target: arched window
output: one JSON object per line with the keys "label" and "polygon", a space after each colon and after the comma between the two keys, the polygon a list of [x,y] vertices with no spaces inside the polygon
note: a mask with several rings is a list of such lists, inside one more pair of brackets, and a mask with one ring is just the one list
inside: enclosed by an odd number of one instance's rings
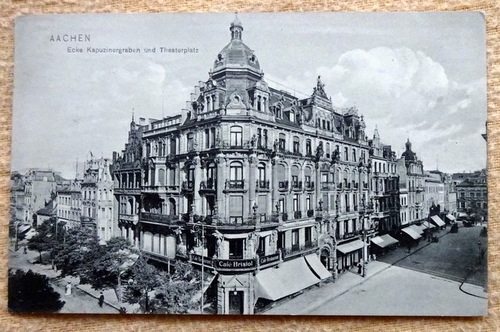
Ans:
{"label": "arched window", "polygon": [[350,160],[349,159],[348,147],[345,147],[344,150],[344,160],[346,161]]}
{"label": "arched window", "polygon": [[230,129],[230,145],[233,147],[242,147],[242,127],[238,126],[232,126]]}
{"label": "arched window", "polygon": [[356,150],[354,147],[352,150],[352,161],[356,162],[357,161]]}
{"label": "arched window", "polygon": [[231,188],[243,188],[243,182],[244,184],[243,177],[243,166],[241,162],[232,162],[230,165],[230,179],[229,184]]}

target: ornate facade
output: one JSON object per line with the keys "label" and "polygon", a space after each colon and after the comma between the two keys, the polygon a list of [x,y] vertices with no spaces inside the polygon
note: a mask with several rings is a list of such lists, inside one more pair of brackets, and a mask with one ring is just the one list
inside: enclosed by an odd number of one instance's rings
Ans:
{"label": "ornate facade", "polygon": [[122,156],[114,158],[115,197],[119,208],[117,216],[122,235],[132,239],[148,257],[168,264],[173,259],[182,259],[202,268],[204,272],[217,279],[212,286],[215,296],[212,300],[218,313],[253,313],[256,304],[277,300],[320,282],[359,263],[368,256],[368,245],[376,230],[371,218],[371,171],[370,148],[363,119],[355,108],[341,109],[333,107],[319,76],[310,98],[299,99],[288,93],[268,86],[256,55],[242,40],[243,27],[237,18],[230,26],[231,40],[216,56],[208,80],[199,82],[181,114],[138,126],[132,121],[128,142]]}

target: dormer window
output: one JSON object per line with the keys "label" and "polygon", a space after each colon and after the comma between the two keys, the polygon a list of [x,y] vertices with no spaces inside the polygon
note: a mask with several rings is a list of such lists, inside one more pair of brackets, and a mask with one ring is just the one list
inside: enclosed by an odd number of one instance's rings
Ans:
{"label": "dormer window", "polygon": [[279,105],[277,106],[276,107],[276,118],[281,119],[283,118],[282,110],[280,105]]}
{"label": "dormer window", "polygon": [[296,120],[295,114],[293,110],[291,110],[289,114],[290,122],[295,122]]}

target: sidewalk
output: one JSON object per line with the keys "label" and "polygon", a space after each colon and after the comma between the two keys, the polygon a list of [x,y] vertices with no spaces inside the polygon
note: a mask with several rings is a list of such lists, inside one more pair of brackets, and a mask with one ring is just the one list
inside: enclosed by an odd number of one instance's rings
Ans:
{"label": "sidewalk", "polygon": [[[39,255],[37,252],[28,250],[26,254],[24,254],[22,249],[15,251],[11,248],[9,248],[9,268],[26,270],[31,270],[36,273],[44,275],[51,279],[51,282],[64,291],[66,286],[70,281],[73,286],[86,294],[86,295],[94,298],[96,302],[100,296],[100,290],[96,290],[87,284],[80,284],[79,277],[67,276],[61,279],[60,272],[53,269],[49,261],[45,262],[49,264],[33,264],[32,262],[38,259]],[[118,300],[114,289],[106,289],[102,291],[105,299],[104,304],[114,309],[117,314],[119,311],[120,307],[124,307],[127,313],[133,313],[140,307],[137,305],[133,305],[126,303],[122,303]]]}
{"label": "sidewalk", "polygon": [[357,267],[343,274],[339,275],[338,280],[312,288],[306,291],[301,295],[287,301],[279,303],[262,313],[268,315],[280,315],[285,314],[304,315],[340,296],[346,293],[354,287],[363,283],[372,277],[392,266],[389,264],[377,261],[370,261],[366,267],[366,276],[364,277],[356,273]]}

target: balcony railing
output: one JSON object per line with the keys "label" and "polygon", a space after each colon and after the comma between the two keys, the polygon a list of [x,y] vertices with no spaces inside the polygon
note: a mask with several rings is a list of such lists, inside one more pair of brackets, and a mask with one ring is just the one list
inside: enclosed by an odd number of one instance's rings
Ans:
{"label": "balcony railing", "polygon": [[180,219],[179,215],[167,215],[148,212],[141,212],[140,216],[141,220],[161,223],[168,224],[174,224],[181,220]]}
{"label": "balcony railing", "polygon": [[299,254],[316,249],[318,247],[317,246],[314,242],[310,241],[306,242],[302,245],[294,245],[293,244],[291,248],[284,248],[283,251],[283,257],[287,257]]}
{"label": "balcony railing", "polygon": [[257,180],[256,183],[256,188],[259,189],[269,189],[269,180]]}
{"label": "balcony railing", "polygon": [[243,189],[244,187],[244,180],[227,180],[226,183],[226,189]]}
{"label": "balcony railing", "polygon": [[294,219],[301,219],[302,217],[302,211],[294,211]]}
{"label": "balcony railing", "polygon": [[209,179],[206,181],[201,181],[200,184],[200,190],[206,190],[210,191],[211,190],[215,190],[215,185],[213,179]]}
{"label": "balcony railing", "polygon": [[363,182],[363,189],[368,189],[368,183],[367,182]]}
{"label": "balcony railing", "polygon": [[314,210],[307,210],[307,216],[309,217],[313,217],[314,215]]}
{"label": "balcony railing", "polygon": [[314,182],[312,181],[308,181],[310,182],[305,182],[305,189],[308,190],[313,190],[314,188]]}
{"label": "balcony railing", "polygon": [[283,221],[287,221],[288,219],[288,215],[285,211],[283,214],[282,212],[282,219]]}
{"label": "balcony railing", "polygon": [[302,181],[293,181],[292,184],[292,189],[297,190],[302,190]]}
{"label": "balcony railing", "polygon": [[193,190],[194,183],[191,181],[183,181],[182,185],[182,189],[186,191],[190,191]]}
{"label": "balcony railing", "polygon": [[284,190],[288,189],[289,187],[289,182],[287,181],[279,181],[279,189]]}
{"label": "balcony railing", "polygon": [[350,212],[350,207],[348,204],[346,207],[346,212]]}

